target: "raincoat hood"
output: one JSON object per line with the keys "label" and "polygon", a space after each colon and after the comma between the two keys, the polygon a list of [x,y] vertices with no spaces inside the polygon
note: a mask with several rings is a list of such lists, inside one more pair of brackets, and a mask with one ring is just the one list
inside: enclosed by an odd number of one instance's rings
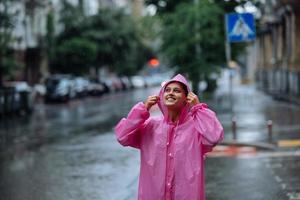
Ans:
{"label": "raincoat hood", "polygon": [[[166,87],[169,83],[174,82],[178,82],[186,86],[188,94],[191,90],[187,80],[186,79],[183,75],[179,74],[178,74],[170,80],[166,81],[162,83],[162,87],[159,93],[159,100],[158,105],[166,121],[170,121],[169,118],[168,114],[168,110],[166,106],[164,104],[163,99],[163,95]],[[191,106],[189,104],[185,104],[187,105],[182,109],[180,116],[178,120],[178,124],[179,123],[183,122],[187,115],[189,111]]]}

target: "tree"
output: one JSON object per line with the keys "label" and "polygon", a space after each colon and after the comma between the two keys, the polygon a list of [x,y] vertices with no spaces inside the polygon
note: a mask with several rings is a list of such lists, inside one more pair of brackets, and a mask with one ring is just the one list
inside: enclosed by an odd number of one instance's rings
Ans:
{"label": "tree", "polygon": [[155,5],[157,9],[157,13],[160,15],[161,15],[174,12],[175,11],[177,6],[183,3],[192,3],[192,1],[190,0],[145,0],[145,3],[148,5]]}
{"label": "tree", "polygon": [[143,66],[147,59],[147,55],[150,54],[150,50],[144,45],[133,20],[130,15],[125,14],[123,10],[115,9],[100,9],[97,15],[93,16],[82,25],[80,30],[84,30],[79,34],[83,37],[97,44],[97,59],[95,65],[98,67],[109,66],[111,71],[113,71],[121,75],[133,75],[137,70]]}
{"label": "tree", "polygon": [[94,66],[96,58],[97,50],[97,45],[82,35],[89,20],[84,14],[83,7],[83,0],[79,0],[78,5],[74,5],[67,0],[61,0],[62,6],[60,12],[60,21],[59,21],[64,28],[62,32],[57,36],[54,35],[54,13],[51,9],[47,17],[47,42],[48,52],[50,60],[50,72],[69,73],[77,75],[85,74],[89,72],[90,67]]}
{"label": "tree", "polygon": [[64,32],[68,33],[66,34],[71,34],[72,31],[75,31],[74,34],[78,33],[79,30],[77,29],[79,24],[81,24],[85,19],[85,17],[83,11],[83,2],[84,1],[80,0],[78,5],[74,5],[72,4],[67,0],[63,0],[61,1],[62,5],[60,12],[60,22],[64,27]]}
{"label": "tree", "polygon": [[[96,15],[90,16],[84,16],[83,1],[81,0],[77,6],[70,4],[67,0],[62,0],[63,8],[61,11],[61,23],[63,24],[64,28],[63,32],[56,38],[55,42],[57,45],[55,52],[54,61],[51,67],[59,70],[58,66],[62,67],[60,58],[62,51],[66,47],[62,47],[65,42],[74,39],[78,40],[79,38],[84,39],[84,42],[96,44],[96,57],[90,65],[95,67],[96,71],[101,67],[108,66],[110,70],[122,75],[131,75],[135,73],[139,67],[143,65],[146,61],[146,56],[149,51],[145,46],[140,38],[133,20],[130,15],[126,14],[123,10],[117,9],[101,8]],[[84,72],[85,70],[80,71]]]}
{"label": "tree", "polygon": [[[195,6],[195,0],[145,0],[146,4],[155,6],[157,9],[157,14],[161,20],[162,32],[161,36],[162,40],[161,52],[166,56],[172,66],[177,67],[178,71],[187,74],[192,81],[194,90],[197,91],[199,79],[206,80],[210,83],[209,78],[211,73],[218,70],[218,66],[225,63],[225,50],[224,43],[225,39],[224,20],[225,13],[234,12],[234,8],[239,5],[243,5],[249,1],[247,0],[231,0],[227,1],[211,0],[199,0],[197,6]],[[235,57],[239,53],[241,53],[244,46],[243,44],[234,44],[232,50],[232,57]],[[210,89],[214,87],[209,87]]]}
{"label": "tree", "polygon": [[110,29],[111,33],[110,38],[110,43],[112,50],[112,57],[110,65],[114,71],[121,75],[132,75],[136,73],[144,64],[147,60],[149,54],[151,54],[151,50],[145,46],[140,35],[139,34],[139,30],[135,22],[130,15],[124,14],[124,11],[120,10],[110,11],[112,15],[111,19],[116,23],[110,23]]}
{"label": "tree", "polygon": [[12,73],[18,66],[13,56],[11,48],[9,47],[10,43],[16,38],[13,38],[12,33],[14,21],[17,14],[17,12],[13,12],[9,9],[12,5],[14,1],[15,0],[1,0],[0,3],[0,85],[1,87],[3,81],[3,77],[7,75],[11,75]]}
{"label": "tree", "polygon": [[46,39],[45,37],[46,45],[46,51],[48,59],[48,66],[51,66],[54,59],[55,49],[55,32],[54,11],[52,5],[52,3],[46,17]]}
{"label": "tree", "polygon": [[[194,0],[145,0],[146,5],[154,5],[157,9],[158,16],[159,15],[163,15],[169,13],[171,13],[175,11],[177,6],[183,3],[193,3]],[[214,0],[210,0],[210,2],[215,4],[222,8],[226,13],[229,12],[233,12],[235,7],[238,6],[242,6],[246,4],[247,2],[251,2],[257,5],[259,4],[260,0]]]}
{"label": "tree", "polygon": [[[224,46],[223,17],[223,13],[219,6],[207,0],[201,0],[197,7],[193,4],[183,3],[177,6],[174,12],[165,15],[165,21],[164,25],[162,50],[168,57],[173,66],[178,66],[178,71],[187,74],[192,81],[194,91],[198,93],[198,84],[201,78],[203,79],[216,69],[217,65],[224,62]],[[197,51],[197,44],[198,46],[200,51]]]}
{"label": "tree", "polygon": [[56,57],[57,55],[57,60],[55,61],[59,61],[56,66],[57,71],[59,71],[65,73],[72,73],[76,75],[79,75],[84,74],[89,72],[89,68],[93,65],[96,58],[97,50],[97,45],[92,42],[83,38],[77,38],[73,38],[65,41],[58,47]]}

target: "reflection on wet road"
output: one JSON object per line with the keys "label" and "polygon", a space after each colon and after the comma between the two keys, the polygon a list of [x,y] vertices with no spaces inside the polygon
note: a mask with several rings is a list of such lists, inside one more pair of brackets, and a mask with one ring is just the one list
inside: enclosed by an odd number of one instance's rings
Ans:
{"label": "reflection on wet road", "polygon": [[[121,147],[114,138],[112,128],[130,109],[136,102],[145,100],[148,95],[156,94],[160,88],[147,88],[147,89],[111,94],[98,98],[89,98],[72,101],[68,104],[36,105],[36,109],[32,116],[25,118],[6,119],[0,123],[0,159],[0,188],[1,200],[64,200],[68,199],[81,200],[131,200],[136,199],[137,182],[139,166],[139,152],[133,149]],[[235,91],[235,103],[234,108],[238,125],[238,139],[246,141],[267,141],[266,121],[271,118],[274,123],[274,139],[299,137],[300,111],[299,107],[276,102],[250,87]],[[214,188],[219,186],[217,181],[227,181],[217,178],[229,173],[232,168],[242,173],[244,166],[253,166],[252,171],[257,176],[269,178],[269,172],[265,169],[267,165],[265,160],[254,159],[250,161],[241,161],[230,158],[225,159],[217,158],[209,158],[207,163],[208,185],[208,193],[211,198],[223,196]],[[231,115],[228,111],[225,95],[218,100],[212,100],[208,103],[217,113],[225,129],[225,138],[231,138]],[[242,177],[256,179],[250,175],[244,174],[240,177],[237,173],[230,178]],[[258,174],[255,169],[262,169]],[[222,191],[230,189],[225,187]],[[276,184],[272,189],[277,188]],[[235,181],[231,179],[227,182]]]}
{"label": "reflection on wet road", "polygon": [[127,114],[132,105],[139,101],[143,101],[147,95],[156,94],[160,88],[152,88],[108,95],[101,98],[93,98],[77,100],[69,104],[49,105],[37,105],[35,112],[29,119],[17,119],[7,120],[1,124],[1,170],[0,193],[5,200],[49,200],[53,199],[57,200],[74,199],[87,200],[98,199],[131,199],[136,193],[139,164],[138,151],[127,148],[126,150],[117,143],[112,132],[112,128],[120,119]]}
{"label": "reflection on wet road", "polygon": [[131,106],[138,101],[143,101],[148,94],[152,94],[157,92],[159,88],[153,88],[145,91],[141,90],[112,94],[98,98],[91,98],[73,101],[68,104],[45,105],[41,104],[36,106],[35,113],[31,116],[26,118],[6,120],[0,124],[1,152],[7,151],[7,148],[24,148],[23,145],[30,149],[45,143],[49,143],[76,135],[77,134],[87,134],[90,132],[95,132],[100,133],[110,131],[115,124],[121,117],[126,115]]}
{"label": "reflection on wet road", "polygon": [[3,179],[1,181],[1,195],[6,200],[41,200],[52,200],[79,199],[77,200],[121,199],[135,192],[138,174],[138,152],[131,149],[125,151],[114,139],[110,133],[100,135],[94,135],[76,137],[70,140],[43,147],[33,152],[28,152],[25,154],[15,155],[14,159],[6,163],[2,163],[2,167],[1,171]]}

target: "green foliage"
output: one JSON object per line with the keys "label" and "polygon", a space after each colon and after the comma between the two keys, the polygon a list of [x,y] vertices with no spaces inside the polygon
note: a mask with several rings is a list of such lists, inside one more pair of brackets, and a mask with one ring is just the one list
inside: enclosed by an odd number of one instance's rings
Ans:
{"label": "green foliage", "polygon": [[[187,3],[192,4],[196,1],[194,0],[145,0],[145,4],[148,5],[154,5],[157,9],[157,13],[160,15],[162,15],[175,12],[177,6],[183,3]],[[226,13],[231,12],[233,12],[235,7],[239,5],[243,5],[248,2],[250,1],[248,0],[210,0],[210,3],[213,3],[217,5],[223,9]],[[252,0],[251,2],[255,4],[255,5],[259,4],[260,0]],[[203,0],[197,0],[200,2]]]}
{"label": "green foliage", "polygon": [[[111,9],[100,9],[97,15],[84,18],[84,21],[80,21],[81,14],[77,14],[80,12],[73,12],[67,11],[69,18],[73,18],[73,22],[71,24],[65,25],[66,29],[63,32],[57,39],[57,43],[60,44],[65,43],[63,42],[72,38],[83,38],[86,40],[91,42],[97,46],[96,58],[93,64],[96,68],[104,66],[108,66],[110,70],[122,75],[132,75],[145,63],[146,57],[149,51],[145,46],[140,38],[134,21],[130,16],[125,14],[123,10]],[[69,5],[68,5],[67,9],[75,9]]]}
{"label": "green foliage", "polygon": [[157,9],[157,13],[159,14],[163,14],[175,12],[177,6],[182,3],[192,3],[193,0],[145,0],[145,4],[150,5],[155,5]]}
{"label": "green foliage", "polygon": [[0,71],[5,75],[9,77],[12,76],[14,71],[18,69],[19,69],[20,66],[18,64],[15,60],[11,55],[9,55],[7,56],[2,59],[2,62],[0,66]]}
{"label": "green foliage", "polygon": [[[165,15],[164,21],[165,23],[165,28],[163,34],[163,51],[169,58],[173,66],[178,66],[178,71],[188,74],[189,78],[193,81],[195,89],[197,90],[196,86],[202,76],[203,78],[212,72],[216,70],[216,66],[224,62],[225,58],[224,46],[223,17],[222,9],[215,4],[207,0],[201,0],[198,7],[192,4],[183,3],[177,6],[175,12]],[[195,46],[198,45],[200,51],[198,53]]]}
{"label": "green foliage", "polygon": [[56,58],[58,70],[65,73],[73,73],[79,75],[77,74],[87,73],[96,58],[97,51],[97,47],[94,43],[82,38],[74,38],[65,41],[58,47],[57,52],[57,58]]}
{"label": "green foliage", "polygon": [[50,60],[49,64],[51,65],[51,60],[55,59],[54,58],[55,48],[55,30],[54,13],[52,9],[48,12],[46,20],[46,39],[45,37],[46,44],[46,48],[48,56],[49,61]]}
{"label": "green foliage", "polygon": [[98,48],[97,65],[101,66],[105,65],[110,67],[111,70],[116,72],[119,74],[132,75],[142,66],[145,61],[145,54],[147,54],[147,49],[142,42],[138,34],[138,30],[131,16],[127,15],[121,10],[101,9],[97,15],[93,16],[90,20],[90,24],[86,24],[85,31],[83,32],[83,36],[94,42],[98,44]]}
{"label": "green foliage", "polygon": [[[72,29],[76,29],[80,23],[82,23],[85,17],[84,16],[82,10],[82,4],[77,5],[79,6],[74,5],[67,0],[63,0],[61,1],[62,5],[60,12],[60,24],[61,22],[65,29],[65,31],[71,31]],[[80,1],[81,3],[83,2],[81,1]]]}
{"label": "green foliage", "polygon": [[[156,6],[158,15],[162,21],[162,39],[163,43],[160,51],[167,57],[172,66],[177,67],[177,71],[187,74],[192,81],[196,92],[198,83],[201,79],[208,82],[210,90],[216,87],[209,77],[212,72],[218,72],[221,65],[225,65],[225,45],[224,15],[227,13],[234,12],[234,8],[239,5],[244,5],[248,0],[231,0],[227,1],[211,0],[145,0],[146,4],[149,5]],[[234,57],[243,51],[244,44],[234,44],[232,47],[232,57]]]}
{"label": "green foliage", "polygon": [[153,46],[153,42],[159,37],[159,33],[161,32],[162,27],[161,18],[156,15],[152,16],[144,16],[140,21],[138,25],[139,25],[139,29],[138,33],[139,33],[141,38],[151,46]]}
{"label": "green foliage", "polygon": [[3,77],[4,76],[12,75],[10,74],[17,68],[17,64],[13,58],[13,54],[10,50],[9,44],[13,41],[12,29],[13,31],[14,26],[13,26],[17,12],[12,12],[8,9],[12,4],[15,0],[1,0],[0,3],[0,56],[0,85],[1,85]]}

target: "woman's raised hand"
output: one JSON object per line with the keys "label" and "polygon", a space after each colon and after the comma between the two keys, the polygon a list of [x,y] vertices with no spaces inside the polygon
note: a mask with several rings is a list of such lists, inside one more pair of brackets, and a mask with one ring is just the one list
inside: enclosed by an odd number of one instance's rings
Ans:
{"label": "woman's raised hand", "polygon": [[149,109],[158,102],[159,98],[159,96],[155,95],[151,95],[153,96],[149,96],[145,102],[144,103],[144,104],[147,109],[147,110],[151,110]]}
{"label": "woman's raised hand", "polygon": [[189,92],[187,96],[187,102],[192,106],[193,106],[200,103],[199,99],[198,99],[197,95],[192,92]]}

